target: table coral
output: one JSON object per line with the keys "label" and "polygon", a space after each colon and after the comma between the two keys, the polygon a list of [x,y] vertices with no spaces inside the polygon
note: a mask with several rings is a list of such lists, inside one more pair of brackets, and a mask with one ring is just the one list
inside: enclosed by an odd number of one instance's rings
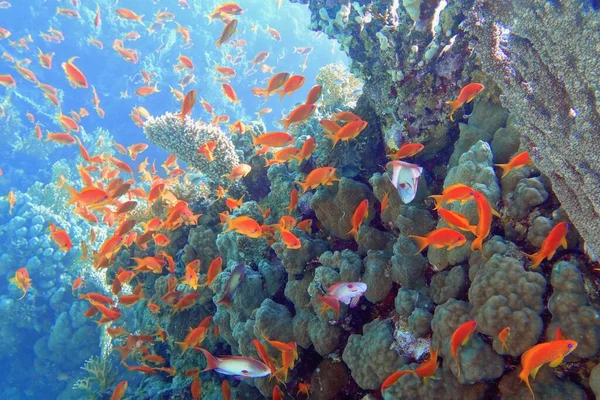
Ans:
{"label": "table coral", "polygon": [[399,369],[407,363],[408,359],[398,354],[390,349],[394,341],[393,332],[393,325],[390,320],[376,320],[363,326],[363,335],[354,334],[349,337],[348,342],[344,350],[342,357],[344,361],[352,371],[351,375],[361,388],[366,389],[378,389],[387,376]]}
{"label": "table coral", "polygon": [[[187,162],[193,167],[206,175],[213,183],[220,182],[223,175],[230,173],[233,167],[239,164],[239,158],[229,137],[217,127],[213,125],[207,125],[189,118],[182,124],[181,119],[172,113],[167,113],[161,116],[148,118],[144,126],[144,132],[150,142],[174,154],[180,159]],[[206,158],[198,153],[198,147],[210,141],[216,141],[216,147],[214,151],[216,161],[210,162]]]}

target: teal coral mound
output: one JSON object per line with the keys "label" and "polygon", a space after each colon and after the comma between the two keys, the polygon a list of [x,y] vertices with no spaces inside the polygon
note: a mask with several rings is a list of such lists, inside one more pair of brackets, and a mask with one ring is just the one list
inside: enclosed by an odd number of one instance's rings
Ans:
{"label": "teal coral mound", "polygon": [[363,326],[363,335],[354,334],[350,336],[342,357],[344,361],[352,371],[352,376],[357,383],[364,389],[374,389],[379,388],[386,377],[402,367],[407,363],[408,358],[398,354],[393,350],[389,350],[394,341],[394,327],[390,320],[377,320]]}

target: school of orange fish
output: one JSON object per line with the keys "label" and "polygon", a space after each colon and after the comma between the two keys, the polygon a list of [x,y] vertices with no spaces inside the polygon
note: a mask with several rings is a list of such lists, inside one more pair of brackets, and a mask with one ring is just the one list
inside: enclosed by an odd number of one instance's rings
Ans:
{"label": "school of orange fish", "polygon": [[[56,120],[62,131],[53,133],[48,131],[45,140],[65,145],[77,145],[82,161],[77,167],[83,188],[78,190],[67,185],[63,176],[58,184],[66,187],[71,197],[66,206],[73,206],[76,214],[93,224],[103,223],[114,229],[111,236],[101,243],[96,243],[96,232],[91,229],[89,242],[81,241],[82,261],[90,259],[96,269],[105,269],[112,265],[121,249],[136,246],[144,250],[153,243],[156,255],[132,259],[136,265],[131,268],[120,267],[111,284],[113,297],[91,292],[82,293],[85,283],[81,276],[73,282],[72,292],[91,305],[84,315],[101,326],[106,324],[107,333],[114,338],[125,338],[123,344],[114,349],[120,352],[123,365],[131,370],[153,375],[160,371],[174,376],[178,371],[164,365],[166,360],[148,349],[148,345],[167,340],[168,333],[159,326],[156,332],[137,335],[129,333],[123,324],[117,325],[123,314],[121,308],[144,302],[151,313],[169,312],[173,314],[193,307],[199,294],[177,291],[177,284],[184,284],[194,290],[204,286],[212,287],[223,266],[222,257],[216,257],[207,268],[205,282],[199,285],[200,259],[187,264],[184,275],[177,278],[174,259],[162,249],[170,243],[169,233],[185,225],[197,225],[200,214],[195,214],[186,202],[178,199],[168,188],[174,183],[187,178],[186,171],[179,167],[176,157],[172,154],[162,165],[168,177],[160,177],[153,161],[151,168],[147,159],[134,170],[126,160],[102,154],[90,155],[76,135],[83,118],[90,114],[84,107],[63,115],[57,89],[49,84],[40,82],[29,68],[31,59],[17,59],[5,52],[2,56],[24,80],[37,86],[58,110]],[[419,253],[427,247],[454,249],[467,243],[461,231],[470,232],[476,237],[471,246],[471,251],[480,250],[490,231],[492,217],[497,214],[484,195],[468,186],[459,184],[447,188],[439,195],[433,196],[438,214],[452,227],[436,229],[424,237],[413,237]],[[264,237],[272,244],[278,238],[290,249],[298,249],[303,245],[291,231],[294,226],[312,234],[313,219],[298,221],[292,216],[301,193],[339,181],[334,167],[314,168],[290,195],[286,213],[276,225],[261,225],[248,216],[230,217],[228,212],[243,205],[243,196],[238,199],[227,196],[228,189],[218,185],[214,201],[223,199],[226,207],[220,215],[224,232],[234,231],[250,238]],[[250,377],[272,376],[283,384],[298,358],[296,344],[265,340],[281,353],[282,364],[278,367],[259,341],[253,340],[261,360],[230,356],[215,357],[200,347],[211,328],[212,317],[207,317],[179,343],[182,355],[189,349],[201,350],[207,358],[207,369],[227,375]],[[307,139],[301,148],[291,147],[295,138],[287,132],[290,126],[308,120],[316,110],[323,88],[317,85],[310,89],[303,104],[295,108],[281,122],[284,131],[267,133],[251,137],[257,154],[263,155],[267,166],[295,160],[300,163],[309,160],[317,145],[314,138]],[[559,330],[554,341],[539,344],[526,351],[521,357],[522,371],[519,376],[533,394],[529,381],[545,363],[555,367],[577,346],[577,342],[563,338]],[[268,100],[274,93],[283,98],[302,89],[306,77],[285,72],[274,74],[273,68],[264,64],[269,54],[261,51],[252,62],[252,68],[258,67],[272,74],[265,88],[255,88],[251,92]],[[350,111],[341,111],[320,122],[326,136],[331,139],[332,145],[353,140],[367,127],[367,122]],[[215,45],[245,45],[244,39],[232,40],[244,11],[237,3],[227,2],[217,6],[208,17],[210,22],[217,20],[223,23],[222,32]],[[77,57],[72,57],[61,64],[65,77],[73,88],[86,89],[91,86],[95,111],[102,118],[105,113],[96,90],[76,64]],[[566,247],[567,223],[559,223],[550,233],[537,253],[529,256],[535,269],[545,259],[550,260],[560,246]],[[433,377],[438,367],[438,349],[430,349],[430,358],[415,369],[398,371],[389,376],[380,387],[382,392],[409,373],[423,378],[424,384]],[[152,302],[144,296],[143,280],[136,278],[146,273],[169,274],[168,289],[161,302]],[[190,29],[176,23],[174,13],[159,11],[147,31],[149,35],[172,22],[184,42],[183,49],[191,45]],[[468,321],[456,329],[451,339],[451,351],[458,367],[457,353],[477,329],[477,321]],[[451,107],[450,116],[484,90],[483,84],[473,83],[462,88],[456,100],[447,102]],[[328,295],[315,299],[322,304],[319,313],[331,308],[339,315],[341,297],[335,290],[352,288],[352,284],[341,283],[330,287]],[[465,216],[444,208],[445,203],[475,201],[479,217],[477,225],[471,225]],[[140,59],[137,50],[125,48],[124,40],[136,40],[141,35],[131,31],[113,42],[113,48],[125,61],[135,63]],[[234,68],[216,65],[215,70],[222,80],[223,95],[235,105],[240,101],[235,90],[226,80],[238,73]],[[190,115],[197,101],[196,89],[185,93],[171,87],[171,92],[182,103],[180,113],[181,123]],[[174,70],[184,75],[180,82],[182,90],[194,83],[194,64],[188,56],[180,55]],[[130,219],[130,213],[143,204],[148,207],[157,202],[165,206],[165,218]],[[229,307],[232,296],[244,277],[244,268],[237,267],[231,274],[219,303]],[[73,245],[67,231],[50,223],[50,236],[60,251],[69,252]],[[352,215],[350,233],[357,241],[359,228],[368,216],[368,200],[363,200]],[[390,164],[415,155],[425,148],[420,143],[406,143],[389,156]],[[514,156],[509,163],[498,165],[504,176],[512,170],[532,163],[527,151]],[[11,280],[23,293],[19,300],[25,297],[32,283],[26,268],[19,268]],[[151,73],[140,71],[145,84],[134,92],[141,98],[158,92],[158,82],[152,83]],[[115,142],[116,151],[134,160],[149,147],[143,142],[126,148]],[[200,398],[202,391],[199,368],[185,371],[185,376],[192,377],[190,388],[194,400]],[[227,176],[230,182],[244,178],[252,171],[248,164],[238,164]],[[219,125],[230,121],[228,116],[215,114],[211,105],[201,97],[200,104],[212,117],[212,124]],[[197,151],[211,163],[218,159],[214,142],[206,142]],[[150,114],[144,107],[136,106],[130,115],[135,124],[142,127]],[[80,18],[78,0],[70,0],[74,8],[57,8],[57,15],[69,18]],[[39,35],[44,41],[58,43],[64,40],[63,33],[51,28]],[[116,16],[142,24],[142,16],[129,9],[117,8]],[[37,50],[40,67],[51,69],[53,54]],[[128,381],[121,381],[114,389],[111,399],[121,399],[127,391]],[[238,121],[228,126],[231,134],[244,134],[249,128],[244,122]],[[0,75],[0,85],[10,89],[18,83],[11,74]],[[28,49],[34,38],[28,36],[9,43],[13,47]],[[102,23],[103,10],[97,5],[93,20],[95,28]],[[232,398],[229,383],[225,378],[221,384],[224,399]],[[131,294],[121,294],[121,287],[138,279]],[[12,190],[6,196],[11,212],[18,200]],[[309,396],[309,384],[300,382],[296,393]],[[505,348],[510,326],[497,335]],[[273,391],[273,399],[283,399],[282,389],[276,385]],[[0,40],[9,38],[12,32],[0,26]],[[267,26],[267,31],[275,40],[281,40],[281,34]],[[89,42],[102,50],[104,44],[90,37]],[[41,127],[36,123],[34,130],[38,139],[42,139]],[[382,213],[387,207],[388,193],[379,206]],[[186,0],[177,0],[182,9],[188,7]],[[0,8],[11,7],[9,1],[1,1]],[[28,121],[35,124],[35,116],[27,112]],[[129,359],[138,360],[138,366],[128,363]],[[295,49],[302,55],[311,49]],[[263,108],[258,114],[269,113],[271,109]],[[129,179],[119,177],[128,173]]]}

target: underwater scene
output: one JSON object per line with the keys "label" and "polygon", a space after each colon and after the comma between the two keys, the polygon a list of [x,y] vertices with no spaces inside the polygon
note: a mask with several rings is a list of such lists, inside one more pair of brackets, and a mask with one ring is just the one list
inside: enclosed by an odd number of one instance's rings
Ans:
{"label": "underwater scene", "polygon": [[119,400],[147,399],[412,400],[591,400],[600,395],[600,3],[594,0],[21,0],[0,0],[0,353],[0,399]]}

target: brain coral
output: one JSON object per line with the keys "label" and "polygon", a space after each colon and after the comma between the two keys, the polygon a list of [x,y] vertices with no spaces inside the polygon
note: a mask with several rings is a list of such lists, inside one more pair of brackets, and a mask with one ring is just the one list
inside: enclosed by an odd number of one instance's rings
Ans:
{"label": "brain coral", "polygon": [[507,354],[497,338],[497,334],[506,327],[511,327],[511,334],[507,340],[508,354],[516,356],[537,343],[543,328],[543,323],[539,314],[544,310],[543,296],[545,292],[546,281],[542,275],[536,272],[525,271],[519,261],[511,257],[494,254],[479,271],[473,281],[469,290],[469,299],[473,307],[472,313],[477,321],[479,330],[492,338],[494,349],[501,354]]}
{"label": "brain coral", "polygon": [[[234,146],[228,136],[217,127],[212,125],[206,125],[187,117],[183,125],[180,118],[172,113],[167,113],[159,117],[149,117],[144,126],[144,132],[150,142],[174,154],[180,159],[186,162],[203,173],[211,180],[218,181],[222,175],[230,173],[232,168],[240,162]],[[198,154],[198,147],[210,141],[216,141],[216,147],[214,151],[215,159],[212,163],[207,158]]]}

